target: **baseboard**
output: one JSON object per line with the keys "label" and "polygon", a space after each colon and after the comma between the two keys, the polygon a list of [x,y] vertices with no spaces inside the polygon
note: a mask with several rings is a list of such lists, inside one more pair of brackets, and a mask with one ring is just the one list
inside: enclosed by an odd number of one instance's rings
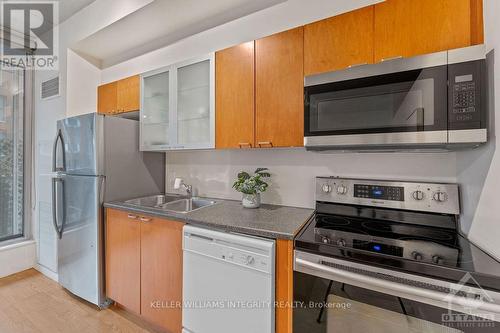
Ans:
{"label": "baseboard", "polygon": [[55,281],[56,282],[58,282],[58,274],[43,266],[37,263],[33,268],[35,269],[47,277]]}
{"label": "baseboard", "polygon": [[21,242],[8,245],[0,248],[0,278],[14,274],[34,267],[36,263],[36,242],[31,240]]}

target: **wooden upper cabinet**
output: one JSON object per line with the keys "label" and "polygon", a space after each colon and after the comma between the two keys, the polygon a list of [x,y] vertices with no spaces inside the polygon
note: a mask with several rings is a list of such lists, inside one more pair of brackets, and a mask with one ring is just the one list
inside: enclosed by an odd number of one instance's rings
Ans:
{"label": "wooden upper cabinet", "polygon": [[144,217],[141,226],[141,314],[146,320],[159,326],[167,332],[182,332],[182,308],[174,306],[170,307],[164,305],[177,304],[182,303],[182,274],[183,270],[182,233],[183,223],[155,218]]}
{"label": "wooden upper cabinet", "polygon": [[141,227],[140,223],[135,216],[122,211],[107,209],[106,228],[105,260],[106,284],[106,295],[121,305],[134,312],[139,314],[141,309],[141,293],[140,289],[141,283],[141,243],[140,239],[141,231]]}
{"label": "wooden upper cabinet", "polygon": [[375,62],[400,56],[407,57],[468,46],[478,43],[482,43],[482,10],[478,9],[481,5],[480,0],[420,0],[416,1],[404,0],[388,0],[375,5],[375,19],[374,23],[375,31]]}
{"label": "wooden upper cabinet", "polygon": [[471,16],[471,45],[484,44],[484,31],[483,8],[483,0],[470,0]]}
{"label": "wooden upper cabinet", "polygon": [[117,84],[117,104],[119,112],[126,112],[135,111],[140,109],[140,79],[139,75],[135,75],[118,81]]}
{"label": "wooden upper cabinet", "polygon": [[98,87],[98,113],[105,114],[111,114],[117,112],[117,81],[102,85]]}
{"label": "wooden upper cabinet", "polygon": [[367,7],[306,25],[304,27],[304,69],[305,75],[308,75],[337,70],[346,68],[350,66],[373,63],[374,33],[373,34],[374,11],[374,6]]}
{"label": "wooden upper cabinet", "polygon": [[303,82],[304,78],[303,63],[303,26],[295,29],[290,30],[257,40],[255,46],[256,79],[255,83],[256,89],[256,146],[261,147],[284,147],[303,146],[304,117],[303,110]]}
{"label": "wooden upper cabinet", "polygon": [[216,148],[249,148],[254,147],[255,94],[254,85],[254,59],[254,41],[232,47],[216,52]]}
{"label": "wooden upper cabinet", "polygon": [[105,114],[114,114],[139,110],[140,108],[140,77],[137,75],[102,85],[98,87],[98,113]]}

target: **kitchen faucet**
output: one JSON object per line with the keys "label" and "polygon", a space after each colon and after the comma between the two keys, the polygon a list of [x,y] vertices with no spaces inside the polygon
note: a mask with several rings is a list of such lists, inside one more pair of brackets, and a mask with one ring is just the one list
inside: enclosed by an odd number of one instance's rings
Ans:
{"label": "kitchen faucet", "polygon": [[192,185],[187,185],[182,178],[175,178],[174,185],[174,189],[179,189],[181,186],[185,189],[188,196],[190,199],[192,196]]}

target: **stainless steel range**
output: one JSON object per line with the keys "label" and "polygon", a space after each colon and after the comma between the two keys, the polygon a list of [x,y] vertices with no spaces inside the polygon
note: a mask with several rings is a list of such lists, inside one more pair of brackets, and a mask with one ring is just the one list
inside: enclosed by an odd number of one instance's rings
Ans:
{"label": "stainless steel range", "polygon": [[459,187],[455,184],[380,181],[329,177],[319,177],[316,181],[316,214],[295,239],[294,310],[294,333],[336,332],[344,330],[352,332],[498,332],[500,328],[500,279],[500,263],[471,243],[461,234],[458,227],[460,210]]}

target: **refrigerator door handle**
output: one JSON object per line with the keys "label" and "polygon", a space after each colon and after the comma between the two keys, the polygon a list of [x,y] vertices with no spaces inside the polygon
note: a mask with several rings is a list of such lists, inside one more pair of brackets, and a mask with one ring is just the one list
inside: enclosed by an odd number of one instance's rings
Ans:
{"label": "refrigerator door handle", "polygon": [[[65,145],[64,140],[61,129],[58,129],[58,131],[54,142],[53,149],[53,172],[64,171],[66,170],[66,166]],[[57,164],[57,154],[58,142],[61,141],[62,147],[62,167],[58,167]]]}
{"label": "refrigerator door handle", "polygon": [[[64,225],[66,217],[66,209],[64,201],[65,193],[64,179],[55,176],[52,180],[52,206],[53,224],[56,232],[59,239],[62,239],[63,229],[64,231]],[[62,205],[59,205],[58,203],[57,184],[61,182],[61,187]],[[63,210],[63,214],[61,223],[59,226],[58,219],[58,207],[62,206]]]}

